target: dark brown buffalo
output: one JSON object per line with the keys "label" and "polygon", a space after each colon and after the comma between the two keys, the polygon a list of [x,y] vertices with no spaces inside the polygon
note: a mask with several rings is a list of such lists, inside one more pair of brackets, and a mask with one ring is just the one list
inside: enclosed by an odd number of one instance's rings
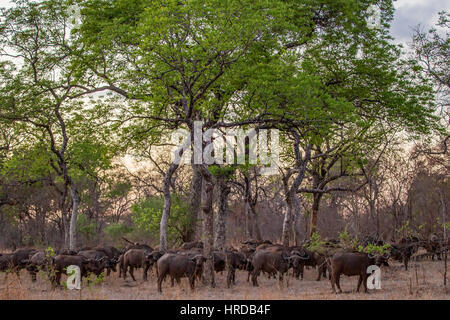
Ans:
{"label": "dark brown buffalo", "polygon": [[[116,272],[116,268],[117,260],[114,258],[110,258],[104,251],[96,249],[91,250],[80,251],[79,250],[78,255],[82,256],[89,260],[97,260],[103,262],[103,264],[107,270],[107,274],[109,275],[111,271]],[[103,270],[97,270],[97,271],[96,275],[98,276],[105,270],[101,269]]]}
{"label": "dark brown buffalo", "polygon": [[235,275],[236,269],[241,270],[245,270],[249,262],[245,254],[241,252],[234,250],[230,250],[225,253],[226,254],[226,258],[227,280],[227,287],[230,288],[231,284],[235,285]]}
{"label": "dark brown buffalo", "polygon": [[311,251],[303,248],[303,249],[306,254],[303,256],[306,258],[301,260],[297,267],[293,267],[294,275],[295,278],[299,279],[299,276],[303,281],[304,273],[304,267],[307,266],[317,267],[318,271],[318,275],[317,276],[316,281],[320,281],[322,276],[326,277],[327,264],[326,263],[326,257],[322,254],[315,251]]}
{"label": "dark brown buffalo", "polygon": [[436,256],[437,260],[441,260],[441,255],[442,249],[444,246],[443,240],[442,242],[436,234],[432,234],[430,237],[429,241],[424,241],[424,245],[422,245],[427,251],[427,252],[431,254],[431,259],[434,260]]}
{"label": "dark brown buffalo", "polygon": [[35,253],[30,257],[27,269],[31,276],[33,282],[37,281],[36,280],[36,274],[41,270],[42,270],[46,271],[51,263],[52,261],[51,257],[46,254],[46,252],[41,250]]}
{"label": "dark brown buffalo", "polygon": [[92,249],[94,250],[101,251],[105,253],[109,258],[114,259],[118,259],[118,258],[123,252],[116,248],[112,246],[97,246]]}
{"label": "dark brown buffalo", "polygon": [[255,252],[252,263],[254,269],[252,272],[252,280],[253,286],[258,286],[257,278],[261,271],[265,272],[269,274],[278,273],[278,276],[280,287],[282,283],[283,276],[288,270],[290,266],[290,259],[291,257],[281,250],[260,250]]}
{"label": "dark brown buffalo", "polygon": [[190,242],[187,242],[183,243],[180,247],[180,249],[185,250],[190,250],[194,248],[198,248],[203,249],[203,242],[199,241],[194,241]]}
{"label": "dark brown buffalo", "polygon": [[134,268],[144,268],[143,275],[143,279],[147,281],[147,275],[148,269],[154,264],[154,260],[150,252],[144,249],[129,249],[123,256],[123,278],[126,279],[127,270],[128,271],[133,280],[136,281],[134,274]]}
{"label": "dark brown buffalo", "polygon": [[[57,249],[59,250],[56,250],[56,255],[75,255],[79,252],[76,250],[61,249]],[[89,250],[92,248],[83,248],[85,249],[81,249],[84,250]]]}
{"label": "dark brown buffalo", "polygon": [[180,254],[166,253],[159,259],[157,263],[158,273],[158,292],[162,293],[162,283],[166,276],[169,275],[179,283],[181,277],[188,277],[191,289],[194,289],[195,283],[196,274],[198,274],[198,270],[203,270],[203,265],[207,259],[202,255],[195,255],[194,257],[184,254]]}
{"label": "dark brown buffalo", "polygon": [[367,277],[368,279],[367,268],[371,265],[381,266],[382,264],[386,264],[387,257],[379,255],[371,256],[370,254],[353,252],[339,252],[330,257],[330,265],[332,273],[331,282],[333,292],[336,293],[335,284],[341,294],[342,292],[340,285],[340,275],[343,274],[349,276],[359,276],[357,291],[358,293],[362,282],[364,285],[365,292],[367,292]]}
{"label": "dark brown buffalo", "polygon": [[71,265],[79,266],[81,274],[81,278],[86,277],[89,273],[100,274],[105,267],[104,260],[100,259],[98,260],[94,260],[88,259],[83,256],[79,255],[58,255],[52,259],[52,263],[51,265],[54,273],[51,277],[53,285],[60,285],[61,274],[66,272],[66,268]]}
{"label": "dark brown buffalo", "polygon": [[35,253],[37,252],[37,250],[33,248],[22,248],[15,250],[13,253],[13,262],[14,268],[18,275],[21,269],[26,268],[29,262],[30,257]]}
{"label": "dark brown buffalo", "polygon": [[390,256],[395,260],[403,262],[406,271],[407,269],[408,271],[408,264],[411,257],[417,250],[418,245],[414,242],[410,243],[406,242],[396,243],[390,245]]}
{"label": "dark brown buffalo", "polygon": [[2,253],[4,254],[0,254],[0,272],[4,272],[12,270],[14,266],[13,261],[13,254],[11,253]]}
{"label": "dark brown buffalo", "polygon": [[155,250],[150,246],[146,244],[142,244],[135,242],[137,243],[131,244],[129,245],[125,248],[124,253],[131,249],[142,249],[146,251],[147,252],[151,252]]}
{"label": "dark brown buffalo", "polygon": [[250,246],[255,248],[260,245],[265,244],[272,244],[272,242],[268,240],[255,240],[251,239],[241,243],[244,245]]}

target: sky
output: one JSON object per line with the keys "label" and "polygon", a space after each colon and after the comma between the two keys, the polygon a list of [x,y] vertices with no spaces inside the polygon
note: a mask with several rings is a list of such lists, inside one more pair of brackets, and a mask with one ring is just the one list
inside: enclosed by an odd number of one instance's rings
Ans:
{"label": "sky", "polygon": [[[394,5],[396,9],[393,21],[391,27],[391,33],[395,39],[395,43],[402,43],[406,44],[410,41],[413,31],[411,30],[419,24],[427,30],[434,25],[438,20],[438,12],[444,10],[450,11],[450,0],[395,0]],[[11,1],[7,0],[0,0],[0,7],[11,7]]]}

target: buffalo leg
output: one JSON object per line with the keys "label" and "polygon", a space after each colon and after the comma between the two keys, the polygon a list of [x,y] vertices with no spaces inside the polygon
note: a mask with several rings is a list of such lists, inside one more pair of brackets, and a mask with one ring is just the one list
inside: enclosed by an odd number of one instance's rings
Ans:
{"label": "buffalo leg", "polygon": [[230,288],[231,284],[233,280],[233,270],[231,268],[228,270],[227,279],[227,288]]}
{"label": "buffalo leg", "polygon": [[333,273],[331,278],[331,282],[332,290],[335,294],[336,293],[335,282],[336,278],[336,274],[334,273]]}
{"label": "buffalo leg", "polygon": [[147,274],[148,270],[150,267],[151,266],[147,265],[145,266],[144,267],[143,278],[146,282],[147,278]]}
{"label": "buffalo leg", "polygon": [[363,278],[362,274],[361,276],[360,274],[358,281],[357,290],[358,293],[360,289],[360,288]]}
{"label": "buffalo leg", "polygon": [[341,292],[342,294],[342,290],[340,286],[340,276],[339,274],[336,278],[336,284],[340,294]]}
{"label": "buffalo leg", "polygon": [[137,281],[136,280],[134,276],[134,267],[132,266],[130,266],[129,271],[131,278],[132,276],[133,281]]}
{"label": "buffalo leg", "polygon": [[255,270],[252,273],[252,280],[253,286],[259,286],[257,280],[258,274],[259,276],[259,271]]}
{"label": "buffalo leg", "polygon": [[162,283],[165,277],[164,273],[163,275],[159,275],[158,278],[157,282],[158,286],[158,292],[161,293],[162,293]]}

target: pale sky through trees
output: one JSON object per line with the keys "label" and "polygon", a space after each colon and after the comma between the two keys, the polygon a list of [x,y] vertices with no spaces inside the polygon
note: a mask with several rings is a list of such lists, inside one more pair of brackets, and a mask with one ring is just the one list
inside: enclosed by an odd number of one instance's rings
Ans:
{"label": "pale sky through trees", "polygon": [[[438,22],[438,12],[444,10],[450,11],[450,1],[446,0],[398,0],[394,2],[396,10],[394,20],[391,26],[391,32],[397,42],[406,44],[410,42],[413,31],[411,30],[419,24],[427,30]],[[13,3],[8,0],[0,0],[0,7],[10,7]]]}

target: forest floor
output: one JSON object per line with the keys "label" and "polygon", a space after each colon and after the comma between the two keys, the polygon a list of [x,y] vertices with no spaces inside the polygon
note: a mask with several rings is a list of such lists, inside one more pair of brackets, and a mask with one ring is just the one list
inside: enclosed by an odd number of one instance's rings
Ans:
{"label": "forest floor", "polygon": [[[400,263],[390,262],[390,267],[381,267],[381,290],[371,290],[367,293],[356,293],[357,277],[341,276],[342,295],[332,293],[329,279],[316,281],[317,271],[312,268],[305,270],[304,280],[299,280],[289,277],[289,287],[284,286],[280,288],[276,279],[269,279],[263,275],[258,278],[259,287],[255,288],[247,281],[247,272],[237,271],[236,276],[236,285],[229,289],[226,288],[226,271],[222,274],[216,274],[216,288],[211,288],[201,283],[197,284],[194,293],[190,290],[187,278],[182,279],[181,284],[171,288],[169,278],[163,283],[162,294],[157,294],[156,276],[150,272],[148,281],[142,281],[142,269],[135,271],[136,283],[129,277],[125,280],[119,277],[117,272],[106,278],[102,283],[86,286],[86,280],[82,284],[82,290],[52,289],[44,274],[38,275],[38,280],[33,283],[26,270],[22,270],[19,280],[15,274],[0,274],[0,300],[11,299],[17,300],[24,299],[68,300],[73,299],[114,300],[118,299],[135,300],[181,299],[218,300],[248,299],[253,300],[287,300],[291,299],[302,300],[314,299],[318,300],[375,299],[401,300],[406,299],[443,299],[450,300],[450,289],[445,293],[443,286],[443,279],[444,265],[443,261],[411,261],[407,272]],[[65,281],[64,275],[61,281]]]}

